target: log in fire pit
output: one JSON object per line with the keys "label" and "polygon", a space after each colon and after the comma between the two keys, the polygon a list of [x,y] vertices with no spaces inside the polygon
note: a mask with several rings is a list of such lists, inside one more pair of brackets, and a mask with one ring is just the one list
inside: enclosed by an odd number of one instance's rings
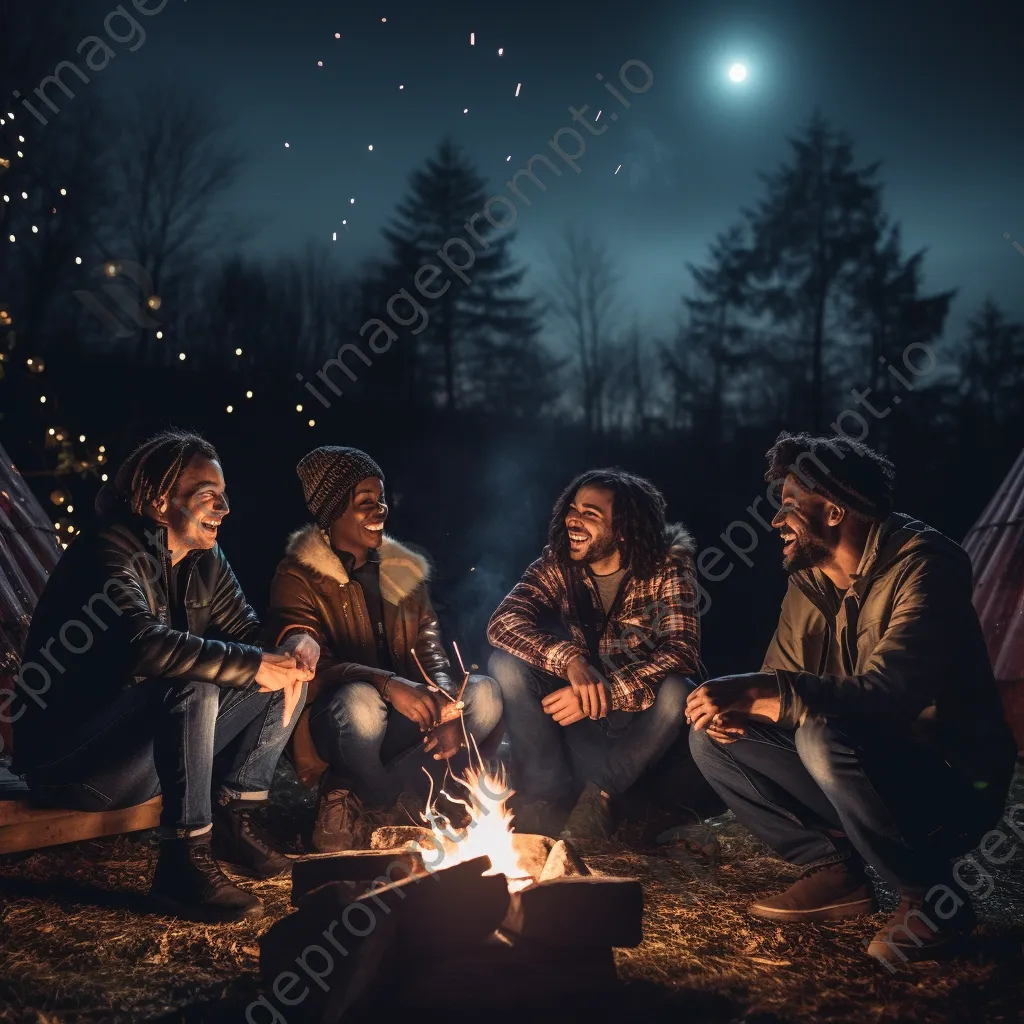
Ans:
{"label": "log in fire pit", "polygon": [[[359,1000],[399,1010],[442,1004],[452,1009],[524,1003],[610,989],[617,983],[612,948],[637,946],[642,938],[643,893],[640,881],[593,874],[571,843],[510,831],[511,816],[502,807],[487,829],[474,834],[475,822],[460,834],[439,828],[391,827],[375,831],[371,850],[304,858],[294,863],[292,903],[298,909],[272,926],[261,939],[261,973],[270,990],[262,1004],[280,1020],[339,1021]],[[399,976],[403,985],[385,984]],[[387,969],[400,962],[398,974]]]}

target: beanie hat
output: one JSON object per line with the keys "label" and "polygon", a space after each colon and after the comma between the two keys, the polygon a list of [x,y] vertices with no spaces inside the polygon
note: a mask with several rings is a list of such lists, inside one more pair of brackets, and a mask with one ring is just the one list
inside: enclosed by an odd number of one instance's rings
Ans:
{"label": "beanie hat", "polygon": [[368,455],[357,449],[349,447],[326,446],[318,448],[304,456],[297,465],[296,471],[302,485],[307,506],[320,528],[326,531],[343,512],[342,504],[354,486],[368,477],[384,478],[382,470]]}

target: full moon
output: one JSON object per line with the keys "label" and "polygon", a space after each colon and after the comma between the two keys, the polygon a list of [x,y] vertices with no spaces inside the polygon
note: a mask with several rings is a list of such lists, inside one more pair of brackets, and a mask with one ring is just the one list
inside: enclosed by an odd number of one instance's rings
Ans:
{"label": "full moon", "polygon": [[741,83],[748,77],[748,69],[745,64],[737,62],[732,64],[729,68],[728,73],[730,80],[735,83]]}

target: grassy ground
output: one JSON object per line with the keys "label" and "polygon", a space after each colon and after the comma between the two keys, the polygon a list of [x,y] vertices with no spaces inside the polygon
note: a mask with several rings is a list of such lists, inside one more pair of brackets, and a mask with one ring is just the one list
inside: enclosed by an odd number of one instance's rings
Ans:
{"label": "grassy ground", "polygon": [[[646,895],[645,939],[640,948],[616,951],[619,976],[625,984],[619,1002],[604,1000],[586,1019],[678,1020],[762,1024],[785,1022],[995,1022],[1024,1020],[1024,840],[1002,826],[1017,849],[1008,863],[991,871],[975,903],[983,922],[969,952],[949,962],[886,967],[864,955],[863,946],[885,915],[831,925],[782,927],[748,918],[743,909],[748,898],[777,890],[795,874],[728,817],[705,833],[701,849],[675,847],[669,850],[645,842],[636,830],[617,841],[583,847],[588,860],[599,871],[642,878]],[[47,1024],[68,1021],[243,1021],[245,1005],[258,994],[258,937],[274,919],[288,912],[289,882],[275,881],[251,885],[268,907],[261,921],[223,926],[190,925],[146,914],[143,900],[155,862],[156,844],[149,833],[0,858],[0,1020],[14,1024]],[[1019,770],[1011,803],[1024,803],[1024,775]],[[895,895],[879,894],[888,909],[895,905]]]}

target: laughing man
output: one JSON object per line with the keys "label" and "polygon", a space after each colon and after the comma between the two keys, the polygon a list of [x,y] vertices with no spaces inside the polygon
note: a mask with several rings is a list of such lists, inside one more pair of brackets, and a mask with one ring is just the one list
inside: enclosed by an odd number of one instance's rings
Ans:
{"label": "laughing man", "polygon": [[[427,584],[431,569],[426,559],[383,533],[388,514],[382,470],[368,455],[352,447],[320,447],[303,458],[297,468],[313,523],[293,533],[272,584],[270,617],[280,644],[304,635],[322,651],[308,706],[296,729],[294,752],[299,775],[308,786],[320,780],[319,807],[312,843],[322,852],[350,849],[365,841],[365,823],[403,813],[398,801],[403,789],[427,782],[420,768],[454,756],[462,744],[462,728],[457,721],[441,726],[443,696],[427,688],[416,663],[417,657],[436,689],[455,692]],[[501,716],[500,694],[493,680],[481,674],[470,677],[463,696],[465,729],[480,743],[495,729]]]}
{"label": "laughing man", "polygon": [[551,519],[548,546],[495,611],[488,626],[488,639],[498,649],[489,666],[501,689],[512,752],[518,830],[556,834],[564,822],[563,834],[577,839],[607,836],[612,828],[611,799],[624,792],[669,749],[684,725],[686,697],[699,670],[699,629],[692,539],[683,526],[665,524],[665,499],[651,483],[617,468],[582,473],[559,497]]}

